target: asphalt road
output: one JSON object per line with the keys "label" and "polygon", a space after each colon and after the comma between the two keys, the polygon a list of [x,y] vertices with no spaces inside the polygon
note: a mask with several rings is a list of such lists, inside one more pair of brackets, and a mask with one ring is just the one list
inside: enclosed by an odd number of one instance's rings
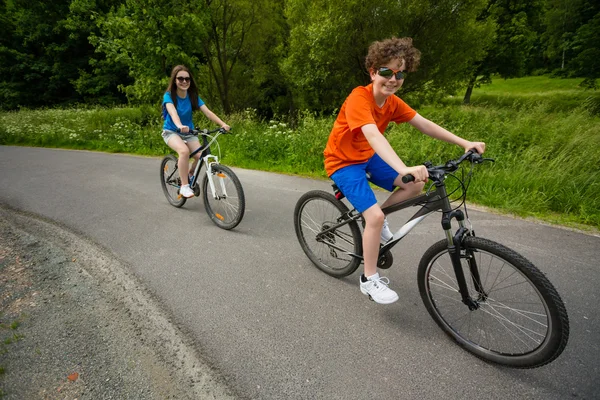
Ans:
{"label": "asphalt road", "polygon": [[[340,280],[329,277],[312,266],[296,240],[292,220],[296,200],[309,189],[329,189],[328,182],[235,168],[246,193],[246,216],[234,231],[222,231],[210,221],[199,198],[191,200],[181,210],[168,205],[159,185],[159,159],[89,152],[0,146],[0,204],[40,215],[86,237],[115,254],[149,288],[180,328],[188,335],[211,365],[218,369],[236,392],[255,399],[494,399],[517,398],[537,399],[600,398],[600,327],[598,306],[600,281],[600,238],[542,224],[471,210],[470,215],[478,235],[501,242],[523,254],[545,272],[564,300],[570,317],[571,335],[565,352],[551,364],[534,370],[516,370],[488,364],[467,353],[448,339],[429,316],[419,298],[415,270],[421,256],[430,244],[442,238],[438,219],[430,216],[394,249],[395,266],[385,272],[401,299],[389,307],[375,304],[361,294],[358,287],[359,272]],[[409,212],[392,214],[390,220],[392,227],[400,226],[409,216]]]}

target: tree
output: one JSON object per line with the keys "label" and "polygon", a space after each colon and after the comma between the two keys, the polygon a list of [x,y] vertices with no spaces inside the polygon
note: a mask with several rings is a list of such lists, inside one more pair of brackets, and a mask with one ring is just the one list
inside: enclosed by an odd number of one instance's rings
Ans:
{"label": "tree", "polygon": [[547,44],[546,53],[552,65],[560,70],[561,75],[570,76],[577,76],[586,78],[583,85],[589,87],[595,87],[595,80],[600,77],[600,52],[598,43],[600,43],[600,4],[596,2],[591,2],[584,0],[548,0],[548,10],[546,14],[546,31],[544,35]]}
{"label": "tree", "polygon": [[131,81],[118,86],[127,96],[130,101],[142,103],[156,103],[167,86],[168,76],[172,67],[178,64],[185,64],[194,71],[203,58],[201,49],[207,37],[205,25],[207,20],[206,10],[202,3],[196,1],[176,0],[167,1],[157,0],[127,0],[118,7],[113,9],[104,16],[99,16],[96,22],[100,33],[91,36],[90,40],[106,57],[111,63],[121,63],[127,66]]}
{"label": "tree", "polygon": [[299,107],[330,111],[339,106],[354,86],[368,83],[369,77],[363,65],[369,43],[392,36],[413,38],[416,47],[423,51],[420,69],[406,80],[403,93],[419,92],[430,94],[455,90],[465,78],[467,68],[482,50],[491,33],[491,26],[485,21],[476,20],[486,0],[468,0],[459,2],[452,0],[410,0],[394,2],[375,0],[368,2],[360,0],[287,0],[285,12],[290,28],[288,54],[281,64],[286,76],[294,78],[288,81],[294,93],[295,100]]}
{"label": "tree", "polygon": [[490,44],[482,58],[474,61],[463,102],[466,104],[470,103],[470,99],[473,88],[483,83],[491,83],[491,75],[496,73],[505,78],[523,76],[527,71],[527,66],[531,64],[532,50],[537,42],[543,14],[544,0],[490,0],[487,6],[480,15],[479,19],[492,22],[496,25],[494,39]]}

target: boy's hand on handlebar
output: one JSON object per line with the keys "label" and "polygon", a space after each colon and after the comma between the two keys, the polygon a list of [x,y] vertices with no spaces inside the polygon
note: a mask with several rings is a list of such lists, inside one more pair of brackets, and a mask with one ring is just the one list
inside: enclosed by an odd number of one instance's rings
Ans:
{"label": "boy's hand on handlebar", "polygon": [[401,175],[405,176],[411,174],[414,178],[414,182],[427,182],[429,175],[427,168],[423,165],[417,165],[419,166],[408,167],[405,169]]}
{"label": "boy's hand on handlebar", "polygon": [[468,143],[464,146],[465,152],[465,153],[469,151],[470,150],[474,150],[480,155],[484,153],[485,149],[485,143],[483,142],[466,142]]}

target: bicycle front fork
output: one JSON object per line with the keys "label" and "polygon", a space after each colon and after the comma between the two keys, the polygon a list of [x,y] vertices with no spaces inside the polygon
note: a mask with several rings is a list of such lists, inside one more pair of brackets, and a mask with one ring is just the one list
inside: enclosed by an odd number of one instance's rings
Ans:
{"label": "bicycle front fork", "polygon": [[[472,311],[479,309],[479,301],[487,299],[487,294],[484,292],[477,264],[473,250],[464,246],[463,239],[466,236],[474,236],[473,232],[466,228],[464,221],[464,213],[460,210],[455,210],[443,214],[442,225],[445,232],[448,244],[448,248],[462,301]],[[474,300],[470,295],[461,260],[466,258],[474,288],[478,295],[477,300]],[[452,232],[451,221],[454,217],[458,221],[459,228],[453,236]]]}

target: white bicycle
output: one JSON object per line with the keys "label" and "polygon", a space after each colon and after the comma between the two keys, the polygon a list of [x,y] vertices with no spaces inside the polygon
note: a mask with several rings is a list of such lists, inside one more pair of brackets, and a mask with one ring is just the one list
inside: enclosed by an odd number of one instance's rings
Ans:
{"label": "white bicycle", "polygon": [[[202,146],[190,154],[190,161],[197,153],[202,152],[201,157],[194,171],[189,183],[197,198],[202,193],[206,212],[214,223],[219,227],[227,230],[235,228],[242,220],[245,210],[245,199],[242,186],[238,178],[231,169],[219,163],[219,157],[211,153],[210,146],[214,144],[218,146],[217,137],[228,132],[222,128],[213,130],[192,130],[189,134],[202,136]],[[162,159],[160,170],[161,185],[164,193],[170,204],[178,208],[183,206],[187,199],[180,194],[181,181],[178,169],[178,158],[170,154]],[[198,184],[202,166],[206,166],[202,184]]]}

